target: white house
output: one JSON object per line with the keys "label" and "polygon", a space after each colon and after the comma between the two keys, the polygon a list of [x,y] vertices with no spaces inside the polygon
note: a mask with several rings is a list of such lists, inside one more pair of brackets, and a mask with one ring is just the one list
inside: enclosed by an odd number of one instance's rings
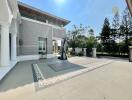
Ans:
{"label": "white house", "polygon": [[[24,60],[40,59],[39,58],[39,54],[42,53],[47,57],[51,56],[54,52],[56,48],[59,49],[58,46],[60,46],[61,40],[66,37],[66,29],[64,28],[70,21],[67,20],[56,16],[33,7],[29,5],[23,3],[16,0],[0,0],[0,68],[5,68],[9,69],[5,71],[5,73],[18,62]],[[1,71],[0,74],[1,78],[2,77],[1,75]]]}

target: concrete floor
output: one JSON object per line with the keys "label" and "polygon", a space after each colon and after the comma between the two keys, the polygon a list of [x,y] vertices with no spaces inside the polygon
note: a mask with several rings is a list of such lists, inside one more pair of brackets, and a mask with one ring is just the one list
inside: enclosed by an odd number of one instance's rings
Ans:
{"label": "concrete floor", "polygon": [[[17,71],[17,75],[14,77],[12,77],[12,82],[5,80],[3,80],[0,84],[0,91],[1,89],[0,96],[0,100],[132,100],[132,63],[131,63],[124,61],[116,61],[111,64],[107,65],[106,65],[98,69],[86,73],[73,78],[54,85],[36,92],[34,86],[32,75],[28,75],[31,73],[27,67],[29,64],[30,66],[29,62],[27,62],[27,66],[24,65],[21,69],[20,71]],[[9,89],[10,84],[15,84],[13,83],[19,84],[18,83],[21,85],[17,86],[13,86],[15,87]],[[15,78],[20,77],[20,80],[16,82],[15,79]],[[25,70],[23,69],[24,66],[27,69]],[[26,85],[25,83],[25,79],[29,81],[26,81]],[[23,75],[22,71],[25,71],[24,73]],[[22,77],[20,76],[24,76],[24,80]],[[5,88],[5,86],[8,86],[8,88]]]}
{"label": "concrete floor", "polygon": [[1,79],[0,86],[0,92],[2,92],[17,88],[18,87],[25,86],[23,85],[29,84],[33,82],[32,72],[31,67],[31,62],[26,61],[28,62],[24,62],[18,63],[15,67],[15,69],[14,67],[2,81]]}
{"label": "concrete floor", "polygon": [[43,59],[45,60],[41,60],[25,61],[21,62],[17,63],[17,64],[8,74],[4,79],[0,81],[0,92],[5,92],[16,88],[26,86],[24,85],[30,84],[34,82],[32,70],[32,64],[39,63],[46,63],[50,61],[52,62],[57,60],[55,59]]}

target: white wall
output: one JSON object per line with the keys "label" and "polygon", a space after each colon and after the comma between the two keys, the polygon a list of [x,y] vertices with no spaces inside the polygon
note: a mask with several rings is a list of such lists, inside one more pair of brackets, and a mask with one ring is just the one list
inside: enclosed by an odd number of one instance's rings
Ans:
{"label": "white wall", "polygon": [[75,48],[75,52],[78,53],[82,52],[82,48]]}
{"label": "white wall", "polygon": [[1,24],[0,26],[0,66],[1,64]]}
{"label": "white wall", "polygon": [[13,16],[9,7],[7,0],[0,0],[0,23],[2,24],[6,23],[10,23],[12,19]]}
{"label": "white wall", "polygon": [[23,43],[19,49],[18,55],[37,55],[38,53],[38,38],[40,37],[47,38],[47,52],[48,54],[52,54],[52,26],[49,26],[45,24],[37,22],[34,20],[26,18],[25,18],[21,20],[23,21],[22,22],[20,27],[20,31],[18,35],[19,35],[19,40],[20,38],[23,42]]}

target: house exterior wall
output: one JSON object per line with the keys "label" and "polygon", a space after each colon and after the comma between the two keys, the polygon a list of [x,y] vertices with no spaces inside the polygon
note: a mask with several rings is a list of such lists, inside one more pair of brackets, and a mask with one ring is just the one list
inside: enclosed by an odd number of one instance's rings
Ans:
{"label": "house exterior wall", "polygon": [[[33,22],[26,20],[22,19],[22,22],[20,26],[20,30],[17,41],[18,42],[17,46],[18,44],[17,48],[18,46],[18,55],[37,55],[38,53],[38,38],[40,37],[47,38],[47,52],[48,54],[52,54],[52,27],[42,24]],[[21,44],[23,45],[19,45],[20,43],[20,39],[22,43]]]}
{"label": "house exterior wall", "polygon": [[0,0],[0,24],[10,24],[13,17],[13,15],[10,7],[9,6],[9,2],[6,0]]}
{"label": "house exterior wall", "polygon": [[65,37],[66,32],[64,28],[61,28],[53,26],[49,24],[44,23],[30,19],[26,18],[23,17],[21,21],[22,22],[19,27],[19,34],[17,36],[17,55],[38,55],[38,38],[40,37],[47,38],[47,54],[51,54],[53,53],[52,48],[53,50],[53,43],[52,45],[53,39],[53,37],[59,38],[61,39]]}
{"label": "house exterior wall", "polygon": [[61,29],[53,28],[53,37],[62,39],[66,37],[66,30],[65,29]]}
{"label": "house exterior wall", "polygon": [[[19,56],[30,55],[37,55],[38,57],[38,38],[41,37],[46,38],[47,40],[47,54],[52,54],[53,43],[54,37],[61,40],[61,39],[65,37],[65,30],[63,27],[69,23],[69,21],[55,16],[42,11],[42,12],[38,10],[35,10],[31,8],[32,11],[31,16],[34,13],[38,15],[38,17],[42,17],[42,18],[46,16],[46,22],[40,22],[42,21],[37,22],[36,20],[32,21],[33,19],[27,20],[28,18],[23,19],[23,18],[18,7],[17,0],[3,0],[1,1],[0,2],[0,17],[0,25],[1,29],[0,39],[0,66],[7,66],[13,61],[20,61],[19,58]],[[16,56],[16,52],[17,50],[17,54]],[[27,9],[25,10],[28,10],[28,6]],[[17,43],[17,48],[16,46]],[[10,40],[9,38],[10,36]]]}
{"label": "house exterior wall", "polygon": [[0,26],[0,66],[1,64],[1,24]]}

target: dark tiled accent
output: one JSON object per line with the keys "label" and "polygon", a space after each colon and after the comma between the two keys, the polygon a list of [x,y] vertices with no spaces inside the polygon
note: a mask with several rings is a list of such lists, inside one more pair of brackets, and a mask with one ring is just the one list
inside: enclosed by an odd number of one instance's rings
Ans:
{"label": "dark tiled accent", "polygon": [[32,70],[34,82],[38,82],[39,80],[43,80],[43,78],[36,67],[35,64],[32,64]]}
{"label": "dark tiled accent", "polygon": [[64,70],[68,70],[68,69],[80,67],[80,66],[73,64],[70,63],[66,61],[61,61],[61,62],[49,64],[47,65],[51,68],[56,72],[63,71]]}

